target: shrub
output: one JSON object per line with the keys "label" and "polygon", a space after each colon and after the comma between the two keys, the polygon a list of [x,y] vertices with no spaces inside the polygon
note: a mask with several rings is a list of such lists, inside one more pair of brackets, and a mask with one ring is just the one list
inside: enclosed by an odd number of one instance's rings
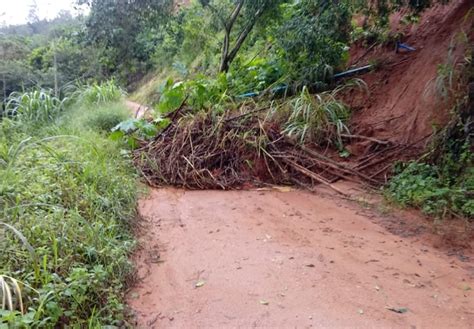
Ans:
{"label": "shrub", "polygon": [[281,65],[288,74],[291,81],[296,81],[304,85],[310,85],[316,82],[329,80],[332,76],[333,69],[344,65],[348,57],[346,44],[349,40],[350,24],[350,12],[348,7],[343,3],[319,0],[303,0],[298,2],[293,6],[288,6],[285,23],[280,27],[275,38]]}
{"label": "shrub", "polygon": [[6,105],[6,111],[7,115],[21,121],[26,121],[45,122],[54,120],[63,109],[63,101],[52,95],[52,91],[42,90],[35,90],[33,91],[25,92],[23,93],[15,92],[11,94]]}
{"label": "shrub", "polygon": [[474,218],[474,203],[472,200],[472,192],[474,189],[474,168],[469,168],[464,175],[460,176],[458,180],[451,184],[440,175],[440,167],[424,163],[411,162],[398,168],[398,173],[390,182],[386,190],[388,197],[403,206],[412,206],[420,209],[426,214],[441,217],[454,214]]}
{"label": "shrub", "polygon": [[114,80],[111,80],[106,82],[100,83],[96,83],[89,85],[84,85],[76,87],[76,89],[71,95],[71,99],[83,104],[89,105],[96,104],[101,104],[120,101],[125,95],[125,91],[116,84]]}
{"label": "shrub", "polygon": [[83,120],[84,126],[100,132],[111,132],[113,128],[123,121],[128,119],[129,115],[129,111],[126,107],[119,103],[113,104],[105,104],[94,110],[89,113]]}

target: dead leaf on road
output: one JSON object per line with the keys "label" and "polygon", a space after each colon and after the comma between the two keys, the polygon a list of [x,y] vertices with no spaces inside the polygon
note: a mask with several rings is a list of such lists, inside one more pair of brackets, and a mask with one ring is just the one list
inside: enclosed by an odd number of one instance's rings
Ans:
{"label": "dead leaf on road", "polygon": [[400,308],[386,308],[389,310],[396,313],[402,314],[408,312],[408,309],[404,307]]}
{"label": "dead leaf on road", "polygon": [[198,281],[195,285],[196,288],[199,288],[204,286],[206,282],[202,280]]}

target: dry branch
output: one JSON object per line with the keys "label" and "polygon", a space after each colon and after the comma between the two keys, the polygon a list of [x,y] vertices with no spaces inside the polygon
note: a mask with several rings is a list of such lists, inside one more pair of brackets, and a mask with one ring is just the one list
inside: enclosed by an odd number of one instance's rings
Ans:
{"label": "dry branch", "polygon": [[220,115],[210,112],[189,113],[183,106],[168,116],[172,123],[152,140],[144,143],[134,153],[134,160],[146,182],[152,186],[167,185],[174,185],[194,189],[227,189],[236,188],[249,183],[256,185],[267,183],[278,184],[293,184],[297,181],[300,186],[307,187],[315,182],[329,187],[341,195],[348,195],[331,184],[340,179],[358,180],[376,187],[382,183],[375,178],[385,172],[385,167],[372,176],[364,171],[394,156],[401,148],[373,138],[357,135],[348,135],[343,137],[354,139],[363,139],[382,147],[381,151],[353,166],[338,162],[314,148],[299,144],[282,134],[278,122],[274,122],[263,109],[242,108],[240,114],[227,113]]}

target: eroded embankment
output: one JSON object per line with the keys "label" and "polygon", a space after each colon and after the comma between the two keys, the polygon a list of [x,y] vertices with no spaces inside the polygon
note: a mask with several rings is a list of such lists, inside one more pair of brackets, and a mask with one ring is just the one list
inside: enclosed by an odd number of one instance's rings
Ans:
{"label": "eroded embankment", "polygon": [[429,224],[397,216],[383,216],[356,203],[337,198],[321,188],[315,193],[285,190],[229,191],[189,191],[170,189],[152,190],[150,196],[139,203],[144,225],[140,238],[141,246],[135,257],[138,268],[138,284],[128,295],[129,306],[135,311],[138,328],[278,327],[283,328],[305,327],[468,328],[474,323],[474,300],[471,289],[474,285],[474,265],[469,254],[453,252],[449,257],[445,250],[434,248]]}

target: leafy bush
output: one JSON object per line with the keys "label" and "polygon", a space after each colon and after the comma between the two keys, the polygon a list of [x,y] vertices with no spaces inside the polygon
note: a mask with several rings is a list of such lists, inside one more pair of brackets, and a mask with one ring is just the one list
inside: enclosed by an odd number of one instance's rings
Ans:
{"label": "leafy bush", "polygon": [[343,2],[333,2],[321,0],[303,0],[298,2],[293,6],[288,6],[285,23],[281,26],[275,38],[283,69],[290,75],[290,80],[299,82],[303,85],[310,85],[319,81],[325,81],[331,78],[333,69],[342,66],[348,57],[346,44],[349,39],[350,25],[350,12],[348,6]]}
{"label": "leafy bush", "polygon": [[472,218],[474,218],[474,203],[472,197],[472,191],[474,191],[474,168],[471,166],[463,176],[459,177],[459,180],[451,184],[440,175],[440,167],[424,163],[411,162],[406,165],[401,167],[398,174],[391,180],[386,190],[389,198],[404,206],[411,206],[419,208],[425,213],[439,217],[445,217],[448,215],[456,214]]}
{"label": "leafy bush", "polygon": [[6,105],[6,115],[17,119],[15,120],[37,122],[42,123],[54,120],[63,109],[63,101],[53,96],[51,91],[41,90],[35,90],[28,92],[21,93],[19,92],[15,92],[11,94]]}
{"label": "leafy bush", "polygon": [[122,121],[126,120],[128,116],[127,113],[117,111],[113,108],[110,109],[95,111],[87,121],[87,125],[94,130],[99,131],[105,132],[109,132]]}
{"label": "leafy bush", "polygon": [[[0,124],[0,211],[2,218],[0,222],[0,250],[0,273],[12,293],[13,306],[0,311],[0,327],[26,328],[83,327],[119,326],[124,325],[123,285],[132,269],[128,256],[134,245],[130,230],[135,213],[136,197],[136,186],[135,175],[130,162],[122,155],[118,144],[106,138],[101,134],[77,125],[71,125],[70,120],[59,120],[59,126],[51,124],[33,128],[29,123],[13,124],[11,120],[5,118]],[[94,116],[96,109],[89,107],[72,107],[67,114],[70,118]],[[14,289],[14,282],[18,283],[20,290]],[[20,298],[23,304],[20,308]]]}
{"label": "leafy bush", "polygon": [[137,119],[129,119],[122,122],[113,128],[113,132],[110,136],[111,139],[118,141],[124,139],[127,143],[130,148],[133,149],[138,148],[140,140],[149,140],[157,135],[158,131],[167,127],[170,123],[170,119],[163,119],[159,117],[150,122],[143,118]]}
{"label": "leafy bush", "polygon": [[259,92],[264,90],[276,83],[284,76],[284,71],[280,62],[275,59],[257,57],[246,63],[241,63],[240,58],[238,58],[234,64],[235,68],[231,71],[229,84],[233,94],[238,95],[247,92]]}
{"label": "leafy bush", "polygon": [[186,99],[186,90],[185,86],[183,82],[179,82],[175,83],[170,77],[161,88],[161,94],[159,102],[157,106],[157,110],[162,114],[166,114],[175,110],[179,108],[183,103]]}
{"label": "leafy bush", "polygon": [[182,82],[174,82],[170,77],[161,88],[161,95],[160,100],[156,108],[159,112],[159,114],[167,114],[179,108],[185,102],[196,110],[207,108],[217,108],[222,101],[231,99],[226,95],[228,82],[226,75],[222,73],[215,79],[209,79],[201,76]]}

